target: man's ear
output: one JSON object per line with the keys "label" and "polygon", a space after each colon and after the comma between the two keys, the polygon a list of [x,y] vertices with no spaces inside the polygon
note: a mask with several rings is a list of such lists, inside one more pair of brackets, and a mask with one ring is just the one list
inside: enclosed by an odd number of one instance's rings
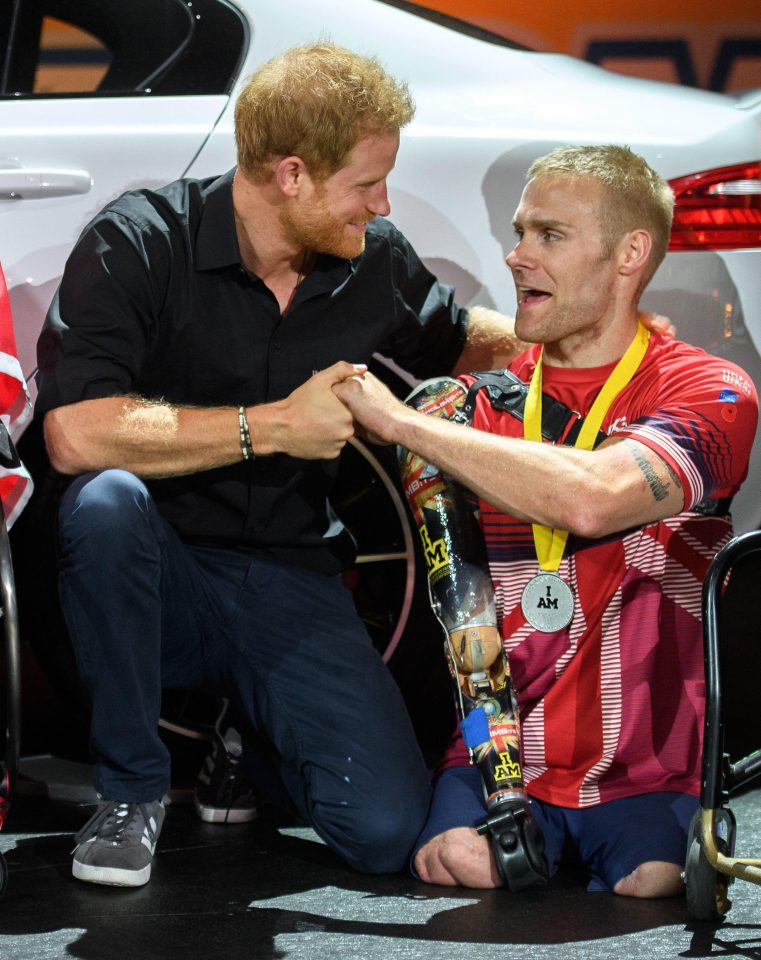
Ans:
{"label": "man's ear", "polygon": [[626,234],[621,242],[619,250],[619,272],[627,277],[642,270],[647,264],[651,254],[653,245],[650,233],[644,229],[638,228]]}
{"label": "man's ear", "polygon": [[302,185],[304,178],[308,176],[304,162],[298,156],[289,156],[280,160],[275,167],[275,179],[278,187],[285,196],[292,197],[297,196]]}

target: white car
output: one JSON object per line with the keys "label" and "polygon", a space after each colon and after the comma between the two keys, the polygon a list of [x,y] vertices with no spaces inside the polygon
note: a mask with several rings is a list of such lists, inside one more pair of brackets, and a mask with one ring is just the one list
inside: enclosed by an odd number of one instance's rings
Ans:
{"label": "white car", "polygon": [[[83,226],[107,201],[129,188],[218,173],[234,165],[233,108],[239,85],[258,65],[292,45],[327,37],[360,52],[376,54],[393,74],[408,80],[418,105],[415,120],[403,134],[398,164],[390,179],[391,216],[435,274],[456,287],[460,303],[491,305],[510,313],[515,293],[503,257],[513,243],[511,219],[532,159],[563,143],[626,142],[678,188],[673,246],[646,295],[644,305],[672,318],[681,337],[738,362],[761,386],[761,90],[728,96],[619,76],[566,56],[535,53],[400,0],[9,0],[0,12],[0,181],[0,258],[8,283],[23,369],[32,382],[35,366],[35,342],[68,253]],[[373,465],[365,494],[389,499],[400,525],[390,538],[388,524],[368,525],[369,501],[347,493],[346,519],[359,535],[362,561],[398,572],[357,576],[357,598],[366,604],[389,657],[408,620],[414,588],[413,538],[393,481]],[[738,531],[761,526],[761,444],[756,444],[749,479],[733,510]],[[88,34],[91,45],[75,56],[48,41],[62,21]],[[45,71],[79,56],[70,93],[45,93]],[[77,69],[102,77],[93,92],[77,80]],[[389,579],[395,580],[399,603],[388,605]]]}

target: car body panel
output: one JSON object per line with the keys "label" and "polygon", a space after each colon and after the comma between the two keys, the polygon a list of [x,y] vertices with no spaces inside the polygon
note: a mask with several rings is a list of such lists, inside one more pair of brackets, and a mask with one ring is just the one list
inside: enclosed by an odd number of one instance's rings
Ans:
{"label": "car body panel", "polygon": [[[735,97],[620,76],[563,55],[533,53],[466,35],[379,0],[289,0],[235,0],[249,27],[240,73],[231,96],[183,97],[148,96],[0,101],[0,166],[16,157],[25,164],[91,172],[94,188],[85,195],[44,200],[0,201],[0,253],[11,293],[24,371],[33,372],[33,344],[68,251],[78,232],[104,202],[131,186],[160,184],[182,175],[201,177],[220,173],[234,164],[233,115],[235,96],[248,75],[263,62],[295,44],[325,37],[364,53],[374,53],[393,74],[408,80],[418,107],[414,122],[404,131],[397,166],[388,183],[393,219],[440,279],[455,285],[460,303],[482,303],[511,313],[516,296],[503,258],[514,242],[511,221],[529,164],[562,142],[626,142],[668,179],[761,157],[761,96],[755,93]],[[643,306],[671,316],[681,337],[739,363],[761,385],[761,249],[669,253],[643,300]],[[757,441],[750,480],[736,502],[735,517],[738,530],[761,525],[761,457]]]}
{"label": "car body panel", "polygon": [[64,262],[84,225],[111,199],[136,186],[159,186],[181,176],[213,128],[227,102],[227,97],[212,96],[200,98],[131,98],[0,101],[0,172],[33,170],[82,172],[92,180],[88,191],[57,197],[44,196],[0,197],[0,259],[6,276],[15,323],[19,354],[25,375],[31,380],[35,365],[35,346],[41,323],[61,276]]}

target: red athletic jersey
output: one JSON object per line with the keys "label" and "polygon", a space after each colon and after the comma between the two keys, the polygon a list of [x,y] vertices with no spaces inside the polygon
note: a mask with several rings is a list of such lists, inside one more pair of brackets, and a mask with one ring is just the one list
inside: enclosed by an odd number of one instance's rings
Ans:
{"label": "red athletic jersey", "polygon": [[[530,526],[481,501],[482,520],[502,633],[518,695],[523,735],[524,772],[529,794],[564,807],[582,807],[630,795],[666,790],[699,793],[704,703],[703,643],[700,618],[702,581],[713,555],[732,535],[728,516],[706,516],[692,509],[703,500],[734,495],[745,476],[757,419],[756,389],[741,369],[692,346],[653,334],[646,354],[633,379],[612,404],[603,422],[603,432],[633,438],[656,451],[678,475],[685,493],[684,513],[595,541],[570,536],[558,572],[574,590],[575,614],[567,629],[550,634],[538,632],[526,622],[519,605],[523,587],[539,570]],[[615,364],[600,368],[572,369],[543,365],[543,390],[584,417]],[[479,392],[473,427],[506,436],[523,436],[523,423],[508,413],[495,411],[484,389]],[[510,369],[528,383],[540,349],[534,346],[515,360]],[[447,762],[463,762],[465,753],[461,744],[448,753]]]}

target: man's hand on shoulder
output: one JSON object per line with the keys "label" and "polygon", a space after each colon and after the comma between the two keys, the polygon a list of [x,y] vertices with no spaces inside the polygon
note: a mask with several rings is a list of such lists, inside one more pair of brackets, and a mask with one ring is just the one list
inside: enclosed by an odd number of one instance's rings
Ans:
{"label": "man's hand on shoulder", "polygon": [[467,340],[452,372],[455,375],[469,373],[476,370],[502,369],[529,345],[516,338],[514,327],[514,319],[493,309],[481,306],[473,306],[468,309],[468,321]]}

